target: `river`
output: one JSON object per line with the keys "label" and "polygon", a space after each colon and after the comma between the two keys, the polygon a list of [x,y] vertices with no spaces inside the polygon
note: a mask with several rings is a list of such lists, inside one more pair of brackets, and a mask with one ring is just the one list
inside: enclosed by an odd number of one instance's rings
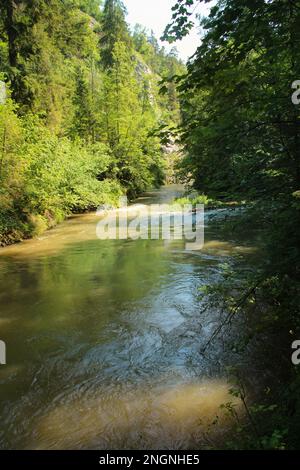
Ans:
{"label": "river", "polygon": [[[200,351],[220,321],[219,312],[212,309],[201,313],[200,287],[215,281],[220,274],[220,266],[251,248],[216,238],[207,221],[204,250],[192,252],[184,251],[184,240],[166,244],[163,240],[99,240],[96,236],[96,225],[99,218],[93,213],[73,217],[37,239],[0,249],[0,339],[5,341],[7,349],[7,365],[0,366],[0,448],[5,449],[178,449],[199,448],[207,444],[207,432],[215,416],[220,413],[220,405],[230,400],[226,375],[224,351],[219,341],[206,356]],[[167,202],[183,192],[181,187],[169,186],[147,194],[137,202],[145,204]],[[226,418],[217,432],[223,432]]]}

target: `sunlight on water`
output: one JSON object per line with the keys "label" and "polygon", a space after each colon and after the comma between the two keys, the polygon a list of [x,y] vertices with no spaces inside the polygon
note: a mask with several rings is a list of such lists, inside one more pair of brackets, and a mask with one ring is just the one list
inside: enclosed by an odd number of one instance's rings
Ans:
{"label": "sunlight on water", "polygon": [[211,253],[219,255],[230,255],[236,252],[237,253],[251,253],[255,252],[255,247],[242,246],[233,244],[229,242],[226,242],[218,240],[210,240],[205,243],[203,250],[204,253]]}
{"label": "sunlight on water", "polygon": [[99,218],[95,213],[78,216],[74,216],[67,221],[52,229],[36,239],[30,240],[25,240],[24,242],[3,248],[0,249],[0,256],[6,256],[18,258],[29,258],[43,256],[50,256],[55,254],[73,244],[90,240],[96,240],[96,225]]}
{"label": "sunlight on water", "polygon": [[120,448],[127,449],[136,448],[163,449],[190,448],[203,440],[203,436],[217,415],[221,418],[219,422],[225,426],[226,420],[220,408],[221,405],[234,400],[228,393],[228,384],[220,380],[211,380],[198,383],[184,384],[166,389],[138,389],[133,392],[123,392],[111,390],[109,394],[99,392],[99,396],[90,398],[71,399],[64,397],[65,404],[58,405],[37,421],[35,432],[35,443],[28,443],[28,448],[54,448],[58,449],[87,448]]}
{"label": "sunlight on water", "polygon": [[[221,311],[211,308],[202,313],[200,288],[219,279],[223,263],[230,261],[252,247],[218,239],[220,234],[206,230],[206,243],[202,251],[186,252],[183,239],[166,244],[163,240],[97,240],[96,227],[99,216],[87,214],[75,217],[46,233],[42,237],[0,250],[0,337],[7,345],[7,365],[0,368],[0,448],[160,448],[197,448],[207,445],[206,433],[221,437],[228,423],[224,418],[211,428],[210,424],[220,412],[220,405],[232,399],[228,393],[229,386],[223,378],[226,365],[233,361],[230,351],[224,352],[222,340],[216,341],[204,356],[201,351],[222,319]],[[180,187],[167,187],[138,200],[142,204],[167,203],[180,194]]]}

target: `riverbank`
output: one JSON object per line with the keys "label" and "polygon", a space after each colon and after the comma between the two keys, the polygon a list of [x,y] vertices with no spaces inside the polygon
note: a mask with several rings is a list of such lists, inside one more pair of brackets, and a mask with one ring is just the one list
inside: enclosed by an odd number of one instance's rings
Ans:
{"label": "riverbank", "polygon": [[[0,369],[0,398],[9,404],[9,416],[0,409],[4,418],[22,430],[18,439],[7,428],[0,441],[2,447],[43,448],[129,448],[155,446],[162,443],[169,448],[274,448],[297,447],[297,442],[298,416],[297,394],[299,378],[290,361],[290,318],[286,315],[291,293],[287,284],[281,287],[285,294],[277,306],[273,302],[274,279],[270,280],[261,271],[269,256],[264,247],[264,232],[260,231],[255,217],[243,210],[228,209],[206,211],[205,247],[199,252],[186,252],[183,241],[177,240],[167,244],[162,240],[99,240],[95,234],[99,217],[94,213],[73,216],[39,237],[0,250],[0,285],[5,283],[5,289],[0,295],[0,314],[1,334],[7,346],[10,359],[5,369]],[[145,194],[136,201],[141,204],[169,203],[179,198],[183,188],[171,186]],[[287,445],[285,428],[292,426]],[[74,432],[74,422],[79,423]]]}
{"label": "riverbank", "polygon": [[[61,210],[48,210],[44,211],[43,215],[39,214],[19,213],[12,211],[0,212],[0,248],[41,236],[44,233],[76,214],[84,214],[93,210],[96,210],[96,206],[85,208],[79,208],[72,213]],[[198,204],[203,204],[206,210],[223,209],[227,208],[232,209],[237,208],[244,205],[244,201],[224,201],[211,199],[204,195],[180,197],[175,198],[176,194],[183,194],[185,191],[183,186],[177,185],[168,185],[179,188],[174,194],[174,203],[183,206],[186,204],[191,204],[195,206]],[[108,201],[113,200],[116,204],[116,198],[113,198],[109,193],[104,200]],[[172,202],[172,197],[168,195],[168,202]],[[121,194],[119,192],[116,197]]]}
{"label": "riverbank", "polygon": [[[1,335],[7,346],[8,363],[0,372],[0,414],[3,432],[0,436],[0,448],[44,448],[48,449],[87,448],[167,448],[171,449],[206,448],[208,444],[207,435],[210,430],[218,443],[230,425],[232,419],[222,411],[221,406],[235,399],[231,396],[226,367],[237,361],[231,350],[223,350],[223,338],[218,337],[203,355],[202,350],[221,321],[220,312],[212,307],[202,312],[203,299],[199,298],[200,289],[206,284],[212,285],[222,273],[225,262],[234,264],[250,251],[247,243],[219,237],[218,230],[212,230],[208,221],[205,248],[198,252],[187,252],[184,240],[176,240],[166,244],[163,240],[99,240],[96,235],[98,215],[86,214],[64,222],[38,238],[2,249],[0,255],[0,285],[6,285],[0,296]],[[137,201],[142,204],[168,203],[180,196],[178,187],[166,187],[145,195]],[[219,425],[212,428],[211,423],[221,414]]]}
{"label": "riverbank", "polygon": [[48,211],[44,216],[38,215],[30,215],[23,217],[23,221],[14,213],[10,212],[0,213],[0,247],[4,247],[30,239],[41,235],[46,231],[52,228],[67,218],[69,216],[63,214],[54,216]]}

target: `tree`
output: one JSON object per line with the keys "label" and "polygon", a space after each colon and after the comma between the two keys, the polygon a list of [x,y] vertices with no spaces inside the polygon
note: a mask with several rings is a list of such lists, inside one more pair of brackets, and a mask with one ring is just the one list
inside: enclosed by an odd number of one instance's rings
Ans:
{"label": "tree", "polygon": [[[299,73],[299,51],[294,47],[298,40],[299,8],[292,2],[285,0],[247,2],[235,0],[229,0],[224,3],[220,2],[212,9],[210,17],[202,23],[207,32],[193,62],[188,65],[188,77],[181,86],[184,112],[183,135],[189,153],[185,161],[186,167],[193,173],[197,186],[207,190],[211,185],[217,190],[224,191],[228,189],[245,192],[249,191],[258,195],[274,194],[280,188],[284,187],[288,193],[299,187],[299,115],[290,98],[292,81]],[[282,11],[286,7],[288,14],[283,16]]]}
{"label": "tree", "polygon": [[136,75],[136,62],[134,62],[130,53],[123,42],[117,42],[113,54],[113,65],[106,77],[104,82],[102,126],[105,130],[105,140],[109,145],[116,159],[116,175],[123,185],[128,188],[131,195],[138,191],[143,190],[154,181],[150,171],[159,165],[160,153],[160,147],[157,138],[150,136],[150,132],[157,124],[155,112],[144,90],[144,81]]}
{"label": "tree", "polygon": [[166,99],[158,95],[158,88],[161,75],[170,68],[169,59],[159,48],[153,36],[150,41],[145,30],[137,30],[132,37],[125,20],[125,8],[120,0],[107,0],[101,10],[102,2],[97,0],[21,0],[9,1],[0,0],[0,80],[5,81],[8,91],[8,102],[0,105],[0,200],[0,243],[8,243],[46,228],[70,212],[92,208],[104,200],[116,201],[122,192],[132,196],[163,181],[163,169],[162,146],[155,130],[163,117],[168,122],[173,111],[165,110]]}
{"label": "tree", "polygon": [[102,21],[102,36],[100,41],[101,49],[101,59],[104,69],[107,69],[113,66],[114,61],[113,54],[115,44],[119,42],[123,42],[129,46],[131,45],[131,40],[128,27],[125,18],[125,8],[123,4],[120,0],[106,0],[104,6]]}
{"label": "tree", "polygon": [[[254,297],[248,302],[242,302],[242,310],[246,322],[251,324],[247,336],[255,338],[256,344],[264,338],[275,338],[276,344],[282,344],[283,361],[287,382],[276,388],[273,398],[278,410],[268,422],[262,422],[261,433],[266,443],[268,433],[274,437],[274,432],[288,436],[284,440],[287,446],[299,445],[294,436],[299,436],[299,378],[290,362],[290,334],[300,335],[299,284],[300,249],[299,244],[300,217],[299,180],[300,150],[299,142],[300,128],[300,107],[291,102],[292,83],[300,77],[300,50],[298,46],[300,39],[300,5],[298,0],[221,0],[212,7],[209,17],[201,21],[205,34],[193,60],[189,61],[187,74],[179,86],[183,119],[179,130],[185,153],[181,168],[182,172],[198,190],[217,197],[249,202],[243,215],[229,225],[231,233],[240,226],[247,230],[252,226],[260,258],[253,273],[243,282],[244,298],[254,290]],[[179,0],[174,7],[173,21],[165,34],[171,41],[186,34],[190,26],[190,14],[197,1]],[[232,310],[232,300],[241,305],[233,292],[241,287],[241,278],[234,272],[229,283],[223,279],[219,287],[211,287],[212,300],[218,300],[224,312],[224,304]],[[289,402],[295,402],[293,416],[286,417]],[[248,352],[250,348],[250,339],[246,339]]]}

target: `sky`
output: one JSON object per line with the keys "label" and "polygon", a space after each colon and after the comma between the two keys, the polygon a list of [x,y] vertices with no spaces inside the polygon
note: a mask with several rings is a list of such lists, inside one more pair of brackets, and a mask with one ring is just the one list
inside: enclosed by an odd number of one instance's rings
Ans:
{"label": "sky", "polygon": [[[162,35],[166,26],[170,21],[172,14],[171,8],[176,2],[176,0],[122,0],[127,9],[127,21],[132,27],[137,23],[138,23],[153,31],[158,40]],[[200,42],[198,28],[195,26],[188,37],[171,45],[167,43],[163,43],[168,50],[175,46],[178,50],[180,58],[185,61],[195,52]],[[209,7],[201,2],[195,10],[195,14],[205,15],[209,11]]]}

